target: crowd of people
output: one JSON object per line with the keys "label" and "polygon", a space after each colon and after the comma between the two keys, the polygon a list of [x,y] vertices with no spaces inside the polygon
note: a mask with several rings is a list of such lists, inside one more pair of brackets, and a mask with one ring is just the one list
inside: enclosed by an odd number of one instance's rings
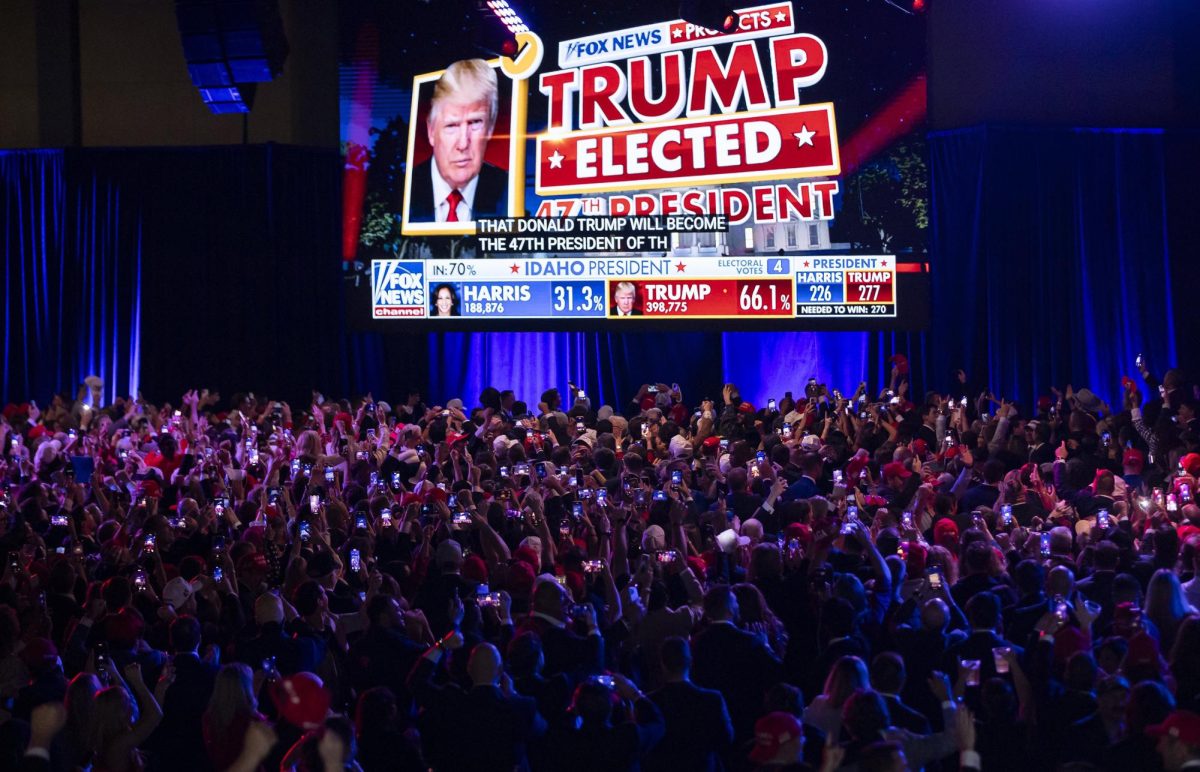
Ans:
{"label": "crowd of people", "polygon": [[1116,771],[1200,769],[1200,433],[1197,393],[1176,370],[1126,379],[1115,411],[1088,389],[1064,388],[1027,406],[973,390],[961,371],[946,392],[910,394],[904,360],[898,357],[887,389],[868,395],[865,383],[840,391],[813,380],[759,406],[742,399],[735,384],[691,405],[676,384],[645,384],[626,406],[596,405],[573,383],[531,399],[496,389],[430,406],[415,392],[398,401],[314,398],[302,409],[251,394],[186,393],[177,405],[104,398],[103,383],[91,377],[77,394],[3,408],[0,469],[0,768],[71,772],[317,770],[595,770]]}

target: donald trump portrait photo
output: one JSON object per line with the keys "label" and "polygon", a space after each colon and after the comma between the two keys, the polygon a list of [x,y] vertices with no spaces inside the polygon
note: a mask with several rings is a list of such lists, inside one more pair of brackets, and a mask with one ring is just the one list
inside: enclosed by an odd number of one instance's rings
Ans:
{"label": "donald trump portrait photo", "polygon": [[453,62],[434,83],[423,122],[416,115],[411,130],[415,141],[422,134],[432,155],[409,168],[407,223],[469,224],[482,217],[506,216],[508,212],[508,172],[486,161],[500,109],[497,71],[483,60],[476,58]]}

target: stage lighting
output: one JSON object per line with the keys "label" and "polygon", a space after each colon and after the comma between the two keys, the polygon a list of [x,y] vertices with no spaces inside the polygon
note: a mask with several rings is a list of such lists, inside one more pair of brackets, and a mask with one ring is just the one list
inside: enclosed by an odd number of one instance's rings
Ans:
{"label": "stage lighting", "polygon": [[508,31],[514,34],[521,32],[527,32],[531,30],[512,6],[505,0],[486,0],[484,7],[492,13],[505,27]]}
{"label": "stage lighting", "polygon": [[281,74],[289,51],[277,0],[176,0],[176,17],[183,52],[191,79],[210,111],[216,114],[251,111],[255,89],[254,84],[269,82]]}
{"label": "stage lighting", "polygon": [[681,19],[704,28],[721,32],[731,32],[737,29],[739,24],[739,15],[731,8],[720,0],[682,0],[679,13]]}
{"label": "stage lighting", "polygon": [[478,0],[477,5],[478,16],[476,28],[476,46],[487,53],[515,59],[520,51],[520,47],[515,35],[519,33],[532,31],[516,10],[505,0]]}

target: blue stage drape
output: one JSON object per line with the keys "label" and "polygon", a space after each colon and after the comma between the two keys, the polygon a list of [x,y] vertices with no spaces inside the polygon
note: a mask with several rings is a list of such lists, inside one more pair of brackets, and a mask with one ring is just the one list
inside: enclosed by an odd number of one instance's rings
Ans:
{"label": "blue stage drape", "polygon": [[269,145],[201,148],[76,149],[0,152],[0,221],[5,259],[1,400],[47,399],[56,390],[71,394],[89,373],[105,378],[107,400],[144,389],[150,399],[176,401],[186,388],[210,388],[229,395],[238,390],[267,392],[307,404],[311,387],[338,394],[349,390],[339,258],[341,160],[335,151]]}
{"label": "blue stage drape", "polygon": [[70,168],[64,151],[0,152],[0,216],[4,251],[3,374],[0,384],[0,400],[48,399],[53,392],[64,391],[71,395],[86,376],[94,374],[104,378],[106,399],[139,390],[142,234],[142,214],[137,203],[124,194],[121,183],[110,176],[84,168]]}
{"label": "blue stage drape", "polygon": [[[790,389],[799,396],[809,376],[850,391],[865,377],[873,390],[884,387],[890,368],[887,358],[897,351],[906,353],[923,345],[921,333],[642,333],[442,333],[429,336],[430,395],[436,402],[454,394],[473,400],[486,385],[513,389],[519,398],[534,404],[545,389],[564,388],[569,378],[586,390],[596,404],[626,405],[644,382],[680,383],[686,401],[693,405],[705,398],[720,399],[723,383],[735,382],[744,398],[758,406]],[[925,380],[917,358],[912,376],[916,384]]]}
{"label": "blue stage drape", "polygon": [[435,400],[458,394],[473,398],[484,384],[513,388],[527,400],[574,377],[604,401],[625,402],[645,379],[679,381],[692,399],[719,395],[722,383],[733,380],[756,406],[788,389],[798,394],[810,376],[848,390],[865,377],[873,394],[887,383],[891,355],[902,352],[911,360],[913,393],[950,389],[953,370],[964,367],[973,382],[1027,405],[1054,386],[1087,386],[1114,405],[1120,405],[1120,377],[1133,372],[1134,356],[1142,352],[1159,372],[1176,363],[1165,183],[1165,134],[1150,130],[1024,129],[980,127],[932,134],[931,327],[924,333],[817,333],[809,332],[650,334],[628,336],[609,333],[492,333],[430,335],[429,351],[430,391]]}
{"label": "blue stage drape", "polygon": [[933,201],[933,322],[930,332],[932,368],[944,377],[960,365],[997,394],[1017,396],[1025,402],[1057,385],[1087,386],[1119,410],[1121,375],[1136,375],[1134,360],[1139,351],[1159,373],[1177,363],[1165,188],[1165,136],[1154,130],[1046,130],[982,127],[934,134],[930,140]]}
{"label": "blue stage drape", "polygon": [[457,395],[473,401],[485,385],[514,389],[526,401],[573,378],[599,403],[623,405],[644,381],[680,382],[688,402],[719,397],[722,383],[733,380],[756,406],[788,389],[798,393],[811,375],[847,390],[865,377],[872,393],[886,384],[890,355],[903,352],[912,362],[913,394],[948,387],[952,370],[964,366],[973,381],[1026,403],[1055,385],[1088,386],[1117,406],[1120,380],[1141,351],[1158,372],[1175,363],[1174,305],[1183,294],[1173,286],[1168,223],[1165,186],[1172,146],[1160,131],[978,128],[932,134],[931,326],[927,332],[452,333],[384,335],[346,330],[339,257],[340,163],[336,152],[276,146],[0,152],[0,202],[5,260],[1,399],[9,402],[71,390],[90,372],[105,377],[110,397],[142,389],[154,400],[175,399],[186,388],[246,389],[306,401],[311,386],[330,394],[365,392],[396,400],[409,388],[421,389],[436,403]]}

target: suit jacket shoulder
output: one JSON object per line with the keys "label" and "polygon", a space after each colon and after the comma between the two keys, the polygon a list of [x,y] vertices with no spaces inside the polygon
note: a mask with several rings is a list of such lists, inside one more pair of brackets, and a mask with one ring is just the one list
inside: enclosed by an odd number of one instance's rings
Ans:
{"label": "suit jacket shoulder", "polygon": [[[410,177],[410,189],[408,204],[408,218],[410,222],[434,222],[434,211],[432,187],[431,159],[413,167]],[[403,186],[396,196],[403,205]]]}
{"label": "suit jacket shoulder", "polygon": [[[508,208],[508,174],[503,170],[490,164],[483,163],[478,178],[473,209],[475,217],[486,216],[506,216]],[[414,166],[410,178],[410,188],[408,218],[410,222],[435,222],[435,204],[433,200],[432,165],[433,161],[430,159]]]}
{"label": "suit jacket shoulder", "polygon": [[475,193],[474,210],[475,217],[500,216],[508,216],[508,173],[501,169],[485,162],[481,168]]}

